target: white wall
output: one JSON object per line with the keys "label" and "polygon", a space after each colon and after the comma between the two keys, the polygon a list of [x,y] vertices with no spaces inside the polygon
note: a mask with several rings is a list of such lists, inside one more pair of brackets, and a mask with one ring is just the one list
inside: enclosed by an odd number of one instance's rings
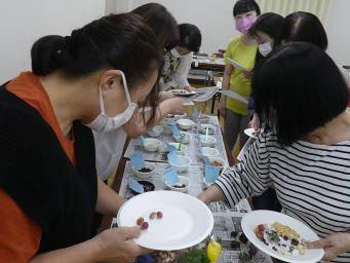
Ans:
{"label": "white wall", "polygon": [[[180,23],[189,22],[197,25],[201,30],[203,38],[201,50],[210,54],[220,48],[225,48],[231,38],[238,34],[234,27],[234,23],[232,15],[232,10],[235,0],[154,0],[150,1],[144,0],[116,0],[116,4],[117,12],[127,12],[140,5],[150,2],[157,2],[166,6],[178,21]],[[350,0],[332,0],[332,6],[330,11],[328,24],[326,26],[329,42],[329,53],[338,64],[350,65],[350,34],[346,27],[350,25],[350,16],[348,15],[350,10]]]}
{"label": "white wall", "polygon": [[226,48],[227,45],[232,37],[238,33],[236,32],[232,13],[232,11],[234,0],[154,0],[150,1],[144,0],[117,0],[117,12],[124,12],[129,11],[140,5],[151,2],[156,2],[164,5],[173,15],[179,23],[192,23],[199,27],[202,34],[202,45],[201,50],[210,54],[221,48]]}
{"label": "white wall", "polygon": [[328,52],[333,59],[339,64],[344,65],[350,65],[350,32],[348,27],[350,26],[350,18],[349,14],[350,10],[350,0],[333,0],[328,23],[327,28],[327,32],[329,40],[329,47]]}
{"label": "white wall", "polygon": [[50,34],[66,35],[70,33],[73,29],[78,28],[91,21],[103,15],[105,11],[105,0],[1,0],[0,15],[1,19],[0,28],[1,37],[0,44],[0,84],[17,75],[21,71],[30,69],[30,48],[35,41],[42,36]]}

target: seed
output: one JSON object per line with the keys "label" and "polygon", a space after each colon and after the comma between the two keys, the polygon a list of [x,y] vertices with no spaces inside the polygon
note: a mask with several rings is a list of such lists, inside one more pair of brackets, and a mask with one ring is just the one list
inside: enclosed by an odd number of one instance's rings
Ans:
{"label": "seed", "polygon": [[136,223],[138,224],[136,225],[140,225],[144,222],[144,218],[142,217],[140,217],[138,218]]}
{"label": "seed", "polygon": [[157,213],[156,212],[152,212],[149,217],[151,219],[153,219],[157,218]]}
{"label": "seed", "polygon": [[291,244],[295,246],[298,246],[299,245],[299,241],[296,239],[292,239]]}
{"label": "seed", "polygon": [[157,217],[158,219],[162,219],[163,215],[164,214],[160,211],[157,212]]}
{"label": "seed", "polygon": [[148,229],[149,225],[147,222],[143,222],[141,226],[141,229],[144,230]]}

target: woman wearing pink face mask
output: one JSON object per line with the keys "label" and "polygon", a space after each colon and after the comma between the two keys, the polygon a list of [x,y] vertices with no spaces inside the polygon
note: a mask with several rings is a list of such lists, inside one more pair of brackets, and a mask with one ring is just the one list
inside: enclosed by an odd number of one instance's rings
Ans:
{"label": "woman wearing pink face mask", "polygon": [[[244,97],[249,98],[251,91],[251,82],[249,74],[254,67],[255,63],[255,59],[258,47],[256,41],[248,34],[249,28],[253,25],[260,13],[260,9],[257,3],[253,0],[238,0],[234,6],[233,11],[233,15],[235,20],[236,28],[242,34],[232,39],[229,44],[226,51],[225,56],[227,64],[225,70],[222,89],[226,90],[230,90]],[[239,134],[240,136],[240,144],[243,145],[246,140],[243,130],[247,127],[248,120],[247,115],[247,104],[240,101],[222,96],[220,103],[220,113],[225,119],[225,137],[228,142],[231,151],[232,151]],[[240,69],[233,66],[230,60],[234,60],[243,66],[248,71],[243,71]]]}

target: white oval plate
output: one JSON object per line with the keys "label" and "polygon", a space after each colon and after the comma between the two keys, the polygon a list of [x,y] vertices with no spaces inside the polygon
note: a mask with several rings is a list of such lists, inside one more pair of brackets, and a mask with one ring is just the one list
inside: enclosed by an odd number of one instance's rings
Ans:
{"label": "white oval plate", "polygon": [[[211,232],[213,228],[214,221],[212,213],[206,205],[198,199],[187,194],[171,191],[155,191],[143,193],[134,197],[123,204],[118,213],[117,218],[118,226],[125,227],[131,227],[136,226],[136,222],[139,217],[143,217],[149,224],[149,229],[143,230],[140,237],[134,240],[137,244],[143,247],[155,250],[171,251],[184,249],[198,244],[204,240]],[[149,220],[149,213],[160,211],[163,213],[163,219]]]}
{"label": "white oval plate", "polygon": [[276,258],[286,262],[295,263],[314,263],[320,261],[323,257],[324,253],[324,249],[308,249],[304,255],[281,255],[276,252],[266,245],[259,239],[256,236],[254,232],[255,227],[260,224],[272,224],[276,222],[287,225],[294,230],[303,238],[308,241],[314,241],[319,239],[316,233],[307,226],[301,222],[291,217],[284,214],[266,210],[257,210],[249,213],[244,216],[241,222],[242,229],[247,238],[259,249],[269,255]]}
{"label": "white oval plate", "polygon": [[255,134],[255,129],[253,128],[248,128],[244,130],[244,133],[248,136],[252,138],[257,139],[257,136]]}
{"label": "white oval plate", "polygon": [[172,90],[169,91],[174,95],[179,96],[190,96],[196,94],[196,91],[190,91],[183,89],[174,89]]}

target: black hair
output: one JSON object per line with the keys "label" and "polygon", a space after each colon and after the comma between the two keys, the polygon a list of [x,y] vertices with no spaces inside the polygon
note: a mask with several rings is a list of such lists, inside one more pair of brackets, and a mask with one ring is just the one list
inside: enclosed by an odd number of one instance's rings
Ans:
{"label": "black hair", "polygon": [[130,12],[132,12],[141,16],[144,18],[155,33],[159,47],[163,49],[169,50],[175,47],[180,37],[177,22],[170,12],[162,5],[157,3],[149,3],[140,6]]}
{"label": "black hair", "polygon": [[279,47],[283,39],[284,34],[285,22],[285,18],[282,16],[278,14],[270,12],[266,13],[265,13],[258,17],[256,21],[249,30],[250,35],[255,36],[257,36],[258,31],[259,31],[266,34],[271,38],[273,39],[274,43],[274,47]]}
{"label": "black hair", "polygon": [[238,15],[246,13],[252,11],[256,11],[257,15],[261,15],[261,11],[259,5],[253,0],[237,0],[233,8],[233,16],[235,17]]}
{"label": "black hair", "polygon": [[[274,50],[280,46],[283,38],[283,36],[285,25],[285,18],[278,14],[270,12],[266,13],[265,13],[258,17],[256,21],[249,30],[249,34],[254,37],[256,37],[259,31],[266,34],[271,38],[273,39],[273,50]],[[255,68],[259,66],[264,61],[265,57],[264,57],[259,53],[261,52],[257,52],[255,64]]]}
{"label": "black hair", "polygon": [[284,38],[286,42],[308,42],[313,44],[319,47],[324,50],[326,50],[328,46],[328,41],[326,32],[321,22],[318,17],[311,13],[299,11],[288,15],[286,18],[284,33]]}
{"label": "black hair", "polygon": [[[111,68],[123,71],[127,79],[129,88],[133,88],[150,77],[151,73],[159,67],[162,61],[162,55],[155,41],[155,35],[142,18],[135,14],[129,13],[125,14],[111,15],[103,17],[88,24],[80,29],[74,30],[70,36],[64,37],[55,35],[43,37],[36,42],[31,49],[32,65],[32,70],[35,75],[40,76],[47,76],[54,72],[59,71],[63,73],[66,78],[73,79],[79,79],[94,73],[100,70]],[[154,87],[149,96],[149,103],[155,108],[158,104],[158,87]],[[154,120],[154,111],[149,123]]]}
{"label": "black hair", "polygon": [[256,105],[257,111],[261,117],[266,119],[266,123],[276,132],[279,143],[287,145],[305,137],[318,128],[323,126],[341,113],[346,109],[349,96],[346,84],[342,75],[337,66],[327,54],[319,48],[309,43],[301,42],[296,42],[283,45],[274,53],[269,55],[267,59],[258,70],[254,72],[252,84],[255,88],[256,94]]}
{"label": "black hair", "polygon": [[177,45],[181,47],[186,47],[189,51],[198,52],[200,48],[202,38],[201,33],[197,26],[196,26],[192,24],[185,23],[179,25],[180,39]]}

